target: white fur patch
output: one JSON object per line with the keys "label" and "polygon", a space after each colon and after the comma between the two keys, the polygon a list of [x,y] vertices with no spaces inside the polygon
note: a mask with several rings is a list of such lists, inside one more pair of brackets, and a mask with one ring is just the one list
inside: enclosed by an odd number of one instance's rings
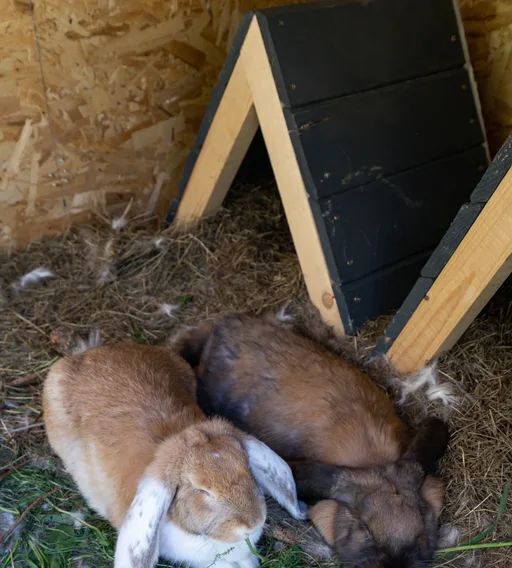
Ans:
{"label": "white fur patch", "polygon": [[85,448],[85,456],[84,461],[85,467],[77,467],[73,476],[77,481],[81,491],[90,505],[95,510],[102,516],[108,519],[116,505],[117,488],[117,484],[108,474],[100,457],[98,449],[93,442],[89,442]]}
{"label": "white fur patch", "polygon": [[[160,535],[160,556],[168,561],[181,562],[193,568],[206,568],[210,567],[221,568],[233,567],[242,568],[251,568],[259,566],[259,560],[251,551],[245,540],[233,543],[224,542],[212,539],[206,536],[193,535],[185,531],[172,522],[168,521],[161,524]],[[261,536],[263,527],[261,526],[252,532],[249,538],[254,547]]]}
{"label": "white fur patch", "polygon": [[51,440],[52,446],[62,459],[66,469],[72,477],[89,506],[104,518],[108,518],[108,508],[114,495],[114,488],[112,483],[108,478],[101,464],[96,456],[96,449],[92,445],[86,448],[80,439],[64,435],[55,440]]}
{"label": "white fur patch", "polygon": [[438,546],[440,548],[446,548],[455,546],[459,542],[460,536],[460,532],[456,526],[447,524],[440,527],[439,531]]}
{"label": "white fur patch", "polygon": [[120,529],[116,546],[114,568],[150,568],[157,562],[159,554],[159,537],[161,521],[168,509],[174,494],[160,481],[152,478],[145,478],[139,484],[137,491]]}
{"label": "white fur patch", "polygon": [[439,384],[432,385],[427,389],[426,394],[428,399],[432,401],[439,401],[445,406],[452,407],[457,405],[458,399],[453,392],[453,389],[451,385],[447,383]]}
{"label": "white fur patch", "polygon": [[244,441],[244,446],[248,455],[250,468],[257,482],[266,494],[274,498],[282,507],[286,509],[293,518],[301,520],[306,518],[305,510],[301,508],[298,500],[295,482],[290,468],[287,463],[268,447],[263,443],[253,437],[247,436]]}
{"label": "white fur patch", "polygon": [[62,389],[63,375],[62,364],[57,363],[50,371],[46,380],[45,389],[45,395],[48,406],[54,419],[47,427],[48,438],[53,449],[59,456],[90,507],[103,517],[108,518],[108,508],[111,502],[115,497],[115,486],[106,473],[101,462],[98,457],[98,452],[93,444],[88,445],[82,440],[69,421],[67,400]]}

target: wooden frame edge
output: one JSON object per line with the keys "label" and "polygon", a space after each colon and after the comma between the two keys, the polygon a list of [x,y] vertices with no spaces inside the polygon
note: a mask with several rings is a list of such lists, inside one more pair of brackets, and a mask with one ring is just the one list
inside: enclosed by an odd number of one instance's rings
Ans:
{"label": "wooden frame edge", "polygon": [[210,126],[185,188],[174,219],[177,224],[187,224],[214,213],[221,205],[228,191],[258,128],[258,121],[243,66],[239,57],[234,67]]}
{"label": "wooden frame edge", "polygon": [[481,212],[400,333],[388,350],[388,356],[395,367],[400,371],[406,373],[417,371],[429,362],[450,348],[458,339],[512,271],[512,167],[501,181],[493,194]]}
{"label": "wooden frame edge", "polygon": [[341,335],[345,333],[331,278],[296,155],[290,137],[282,104],[258,19],[254,17],[250,25],[239,57],[243,62],[259,122],[267,148],[283,206],[310,299],[319,311],[324,321],[333,328],[335,332]]}

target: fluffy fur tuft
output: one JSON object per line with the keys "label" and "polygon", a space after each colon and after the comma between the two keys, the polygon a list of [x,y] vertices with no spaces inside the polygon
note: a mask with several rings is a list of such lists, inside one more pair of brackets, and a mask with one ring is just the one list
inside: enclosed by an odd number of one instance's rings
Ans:
{"label": "fluffy fur tuft", "polygon": [[428,400],[433,401],[438,401],[448,407],[455,407],[458,403],[458,397],[454,394],[452,386],[448,383],[441,383],[437,369],[437,364],[434,362],[415,374],[395,379],[395,385],[398,387],[401,394],[399,401],[400,406],[405,404],[410,396],[419,392],[423,391]]}

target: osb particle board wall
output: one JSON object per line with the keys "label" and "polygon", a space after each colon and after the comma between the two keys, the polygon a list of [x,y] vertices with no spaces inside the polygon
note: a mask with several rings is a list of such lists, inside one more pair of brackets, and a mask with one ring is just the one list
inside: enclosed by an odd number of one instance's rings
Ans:
{"label": "osb particle board wall", "polygon": [[[0,248],[21,247],[44,235],[61,232],[72,223],[87,220],[93,210],[107,216],[133,202],[133,210],[152,212],[164,211],[173,195],[184,159],[192,143],[227,48],[243,10],[288,3],[284,0],[32,0],[0,0]],[[510,0],[461,0],[471,52],[482,95],[491,141],[496,146],[512,126],[512,85],[510,79],[512,72],[512,4]]]}
{"label": "osb particle board wall", "polygon": [[491,151],[493,155],[512,131],[512,0],[459,0],[460,7],[472,62],[479,88]]}

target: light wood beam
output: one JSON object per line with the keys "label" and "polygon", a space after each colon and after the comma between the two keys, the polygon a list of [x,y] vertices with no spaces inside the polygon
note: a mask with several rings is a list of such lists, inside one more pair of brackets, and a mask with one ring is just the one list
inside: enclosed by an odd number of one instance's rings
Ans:
{"label": "light wood beam", "polygon": [[176,214],[175,221],[182,224],[196,221],[205,216],[213,214],[221,205],[231,185],[258,127],[258,122],[246,76],[239,58],[233,70],[205,139],[204,143],[194,166]]}
{"label": "light wood beam", "polygon": [[290,137],[282,107],[261,32],[257,21],[254,17],[239,56],[244,65],[258,118],[269,155],[293,241],[311,301],[319,310],[325,322],[341,334],[344,332],[340,314],[333,291],[330,276],[297,159]]}
{"label": "light wood beam", "polygon": [[399,371],[407,373],[416,371],[448,349],[454,344],[512,271],[512,168],[503,179],[434,283],[389,350],[388,355],[394,365]]}

